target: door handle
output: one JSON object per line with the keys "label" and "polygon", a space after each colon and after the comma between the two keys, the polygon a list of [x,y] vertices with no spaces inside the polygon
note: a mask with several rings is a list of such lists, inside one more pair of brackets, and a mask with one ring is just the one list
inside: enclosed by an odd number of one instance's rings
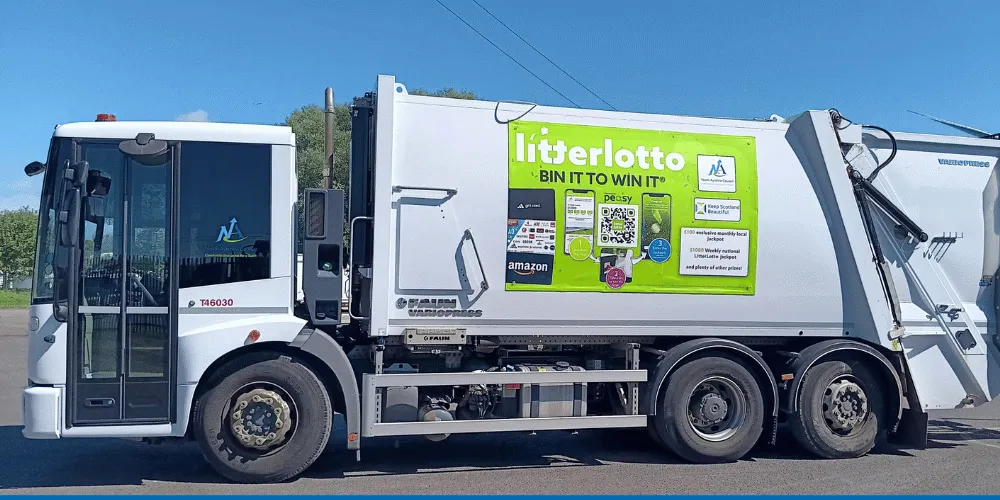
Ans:
{"label": "door handle", "polygon": [[85,406],[93,408],[109,407],[114,406],[115,402],[114,398],[89,398],[85,400]]}

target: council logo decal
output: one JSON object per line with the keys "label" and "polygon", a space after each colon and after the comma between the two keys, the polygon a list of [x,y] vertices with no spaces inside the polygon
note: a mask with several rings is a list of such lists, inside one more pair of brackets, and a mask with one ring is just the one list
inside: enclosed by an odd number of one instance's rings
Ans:
{"label": "council logo decal", "polygon": [[242,241],[246,239],[246,237],[241,231],[238,225],[237,219],[234,216],[229,222],[228,228],[224,225],[220,226],[220,230],[216,243],[222,242],[233,243]]}
{"label": "council logo decal", "polygon": [[723,164],[721,159],[716,163],[711,165],[708,175],[715,177],[726,177],[727,175],[726,170]]}
{"label": "council logo decal", "polygon": [[735,157],[708,155],[698,155],[698,187],[699,191],[710,192],[736,192],[736,172]]}

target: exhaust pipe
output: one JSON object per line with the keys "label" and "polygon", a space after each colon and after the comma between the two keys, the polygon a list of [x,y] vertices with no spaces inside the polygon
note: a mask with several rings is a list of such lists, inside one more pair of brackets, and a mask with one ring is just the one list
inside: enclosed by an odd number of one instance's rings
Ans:
{"label": "exhaust pipe", "polygon": [[325,160],[323,170],[323,189],[330,189],[332,186],[331,174],[334,169],[334,134],[336,122],[334,99],[334,93],[332,88],[327,88],[325,92]]}

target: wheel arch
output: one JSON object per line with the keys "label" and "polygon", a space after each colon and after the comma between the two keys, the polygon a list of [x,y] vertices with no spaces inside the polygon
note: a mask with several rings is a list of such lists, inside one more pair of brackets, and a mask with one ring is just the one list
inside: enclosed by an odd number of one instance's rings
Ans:
{"label": "wheel arch", "polygon": [[871,366],[880,374],[887,393],[891,393],[894,383],[897,397],[886,402],[890,409],[888,415],[893,419],[888,429],[890,434],[895,432],[902,418],[904,394],[902,382],[893,363],[879,350],[865,343],[851,339],[832,339],[813,344],[800,351],[798,355],[790,364],[790,370],[793,375],[781,406],[782,411],[789,414],[797,412],[802,379],[806,371],[820,362],[831,358],[836,359],[842,356],[853,359],[869,361]]}
{"label": "wheel arch", "polygon": [[292,342],[272,341],[250,344],[228,352],[211,363],[203,372],[197,383],[188,413],[187,435],[191,436],[193,421],[194,402],[210,387],[210,382],[223,366],[235,359],[260,352],[274,352],[290,356],[306,364],[322,381],[336,410],[343,413],[347,424],[348,436],[347,449],[358,449],[360,445],[360,401],[359,388],[348,357],[341,347],[330,337],[322,331],[305,328]]}
{"label": "wheel arch", "polygon": [[[655,415],[657,410],[657,402],[664,389],[664,383],[669,375],[687,361],[697,357],[702,357],[715,352],[730,354],[747,361],[746,365],[761,386],[762,393],[771,406],[771,418],[765,429],[769,434],[768,442],[773,445],[776,441],[778,420],[780,404],[778,388],[773,372],[759,354],[743,344],[735,341],[721,338],[699,338],[689,340],[665,350],[654,350],[660,356],[640,398],[640,411],[646,415]],[[764,389],[770,387],[770,392]]]}

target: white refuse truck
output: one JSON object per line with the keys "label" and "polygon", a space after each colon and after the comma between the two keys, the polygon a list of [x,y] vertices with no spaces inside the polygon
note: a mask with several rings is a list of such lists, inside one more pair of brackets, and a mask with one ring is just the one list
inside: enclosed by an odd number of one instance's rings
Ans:
{"label": "white refuse truck", "polygon": [[[809,111],[785,120],[738,120],[617,112],[410,95],[392,76],[379,76],[376,91],[353,100],[349,196],[339,189],[308,189],[299,202],[293,132],[285,127],[214,123],[98,121],[56,126],[47,160],[26,166],[28,175],[45,173],[29,331],[28,385],[23,394],[24,437],[32,439],[88,438],[187,439],[197,441],[211,467],[233,482],[276,482],[298,476],[328,447],[336,413],[347,424],[343,447],[357,451],[368,437],[422,435],[434,441],[465,433],[642,427],[661,447],[692,463],[737,461],[759,442],[774,443],[779,424],[818,457],[845,458],[866,455],[881,439],[919,447],[926,442],[928,410],[980,405],[999,393],[996,284],[1000,243],[996,140],[896,133],[854,122],[833,110]],[[302,240],[302,274],[296,267],[298,240]]]}

